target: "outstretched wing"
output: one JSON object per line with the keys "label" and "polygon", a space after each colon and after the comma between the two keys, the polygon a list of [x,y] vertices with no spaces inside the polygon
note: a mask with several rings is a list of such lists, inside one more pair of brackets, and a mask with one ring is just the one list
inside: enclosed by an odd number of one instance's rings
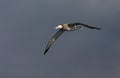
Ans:
{"label": "outstretched wing", "polygon": [[64,31],[63,29],[59,29],[61,30],[57,31],[55,35],[49,40],[45,50],[44,52],[44,56],[45,55],[51,46],[56,40]]}
{"label": "outstretched wing", "polygon": [[100,28],[87,25],[88,24],[78,23],[74,23],[77,25],[81,25],[85,27],[92,28],[90,29],[95,29],[102,30]]}

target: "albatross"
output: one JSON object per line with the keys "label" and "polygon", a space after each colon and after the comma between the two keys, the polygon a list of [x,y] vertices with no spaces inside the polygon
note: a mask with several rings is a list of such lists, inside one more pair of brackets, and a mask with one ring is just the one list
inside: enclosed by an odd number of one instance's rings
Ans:
{"label": "albatross", "polygon": [[72,31],[80,29],[83,27],[87,27],[87,28],[100,30],[100,28],[87,25],[88,24],[80,23],[72,23],[68,24],[60,24],[56,27],[55,28],[55,29],[59,29],[55,34],[48,42],[44,52],[44,56],[46,54],[52,45],[61,34],[66,31]]}

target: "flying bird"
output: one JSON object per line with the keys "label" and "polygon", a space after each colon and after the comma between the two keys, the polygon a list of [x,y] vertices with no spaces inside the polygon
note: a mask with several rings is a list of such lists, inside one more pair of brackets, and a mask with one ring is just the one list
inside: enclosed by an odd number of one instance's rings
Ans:
{"label": "flying bird", "polygon": [[68,24],[61,24],[56,27],[55,28],[55,29],[59,29],[56,33],[48,42],[46,48],[44,52],[44,56],[46,54],[52,45],[61,34],[66,31],[72,31],[80,29],[83,27],[87,27],[87,28],[100,30],[100,28],[95,27],[87,25],[88,24],[78,23],[72,23]]}

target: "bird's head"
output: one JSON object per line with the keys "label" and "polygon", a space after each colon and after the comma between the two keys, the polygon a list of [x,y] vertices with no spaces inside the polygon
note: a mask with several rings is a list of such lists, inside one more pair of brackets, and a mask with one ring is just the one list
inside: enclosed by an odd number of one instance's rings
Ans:
{"label": "bird's head", "polygon": [[55,27],[55,29],[62,29],[64,27],[61,25],[57,25],[59,26]]}

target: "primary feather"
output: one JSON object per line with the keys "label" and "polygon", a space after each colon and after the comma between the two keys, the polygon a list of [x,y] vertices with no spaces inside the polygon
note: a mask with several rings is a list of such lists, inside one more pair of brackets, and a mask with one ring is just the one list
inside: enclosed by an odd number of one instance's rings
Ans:
{"label": "primary feather", "polygon": [[45,55],[51,46],[56,40],[64,31],[65,30],[59,29],[61,30],[57,31],[55,35],[49,40],[45,50],[44,52],[44,56]]}

